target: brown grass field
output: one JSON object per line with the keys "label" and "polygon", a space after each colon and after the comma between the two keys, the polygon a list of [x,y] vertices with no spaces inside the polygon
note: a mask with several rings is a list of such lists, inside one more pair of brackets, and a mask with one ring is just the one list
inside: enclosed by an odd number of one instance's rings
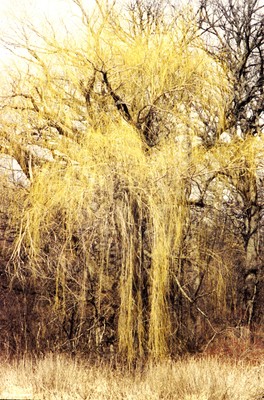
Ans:
{"label": "brown grass field", "polygon": [[250,362],[246,360],[215,356],[190,357],[176,361],[164,361],[157,364],[150,364],[143,369],[136,369],[132,371],[119,367],[114,368],[103,364],[95,366],[84,360],[71,359],[67,356],[51,354],[35,361],[28,358],[18,361],[9,362],[2,360],[0,370],[0,399],[16,399],[57,400],[61,399],[100,400],[120,399],[157,400],[161,399],[190,400],[258,400],[264,399],[264,367],[263,358]]}

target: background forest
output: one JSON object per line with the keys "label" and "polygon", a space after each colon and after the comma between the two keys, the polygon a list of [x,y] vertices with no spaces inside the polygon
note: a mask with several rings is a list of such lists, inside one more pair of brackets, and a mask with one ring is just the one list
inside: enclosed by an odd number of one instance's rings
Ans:
{"label": "background forest", "polygon": [[0,168],[1,190],[0,215],[0,339],[1,351],[11,355],[29,351],[39,354],[54,350],[124,360],[132,364],[135,360],[155,359],[204,350],[233,334],[263,345],[264,188],[263,83],[264,59],[263,6],[259,0],[201,0],[197,6],[190,4],[181,6],[172,1],[131,0],[125,3],[97,1],[93,13],[86,11],[85,1],[73,0],[81,14],[77,35],[69,32],[62,36],[60,30],[47,22],[45,29],[24,21],[12,37],[3,39],[5,46],[15,53],[20,61],[10,67],[1,95],[0,120]]}

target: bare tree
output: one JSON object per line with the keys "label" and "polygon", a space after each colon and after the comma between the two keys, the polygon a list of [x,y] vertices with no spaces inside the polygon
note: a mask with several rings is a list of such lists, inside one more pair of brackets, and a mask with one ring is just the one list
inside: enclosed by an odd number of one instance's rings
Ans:
{"label": "bare tree", "polygon": [[127,8],[130,18],[130,27],[134,35],[145,32],[151,33],[150,32],[154,33],[162,27],[164,28],[169,22],[165,20],[166,10],[168,10],[169,3],[168,0],[159,0],[154,2],[149,0],[132,0],[128,3]]}
{"label": "bare tree", "polygon": [[254,135],[264,127],[260,120],[263,115],[263,108],[264,94],[263,90],[264,76],[264,16],[263,18],[264,5],[258,0],[248,0],[244,1],[238,0],[201,0],[200,3],[198,23],[203,35],[207,40],[207,51],[211,54],[228,69],[231,92],[226,111],[226,125],[223,129],[241,129],[243,135]]}
{"label": "bare tree", "polygon": [[[237,134],[243,139],[263,133],[264,69],[264,5],[258,0],[201,0],[198,15],[198,22],[201,33],[206,42],[206,50],[226,69],[230,89],[226,101],[225,122],[222,127],[222,131],[227,130],[231,136]],[[245,252],[244,281],[244,312],[242,318],[242,322],[250,327],[254,319],[255,309],[261,301],[263,289],[261,282],[263,271],[263,267],[260,256],[259,237],[261,226],[263,203],[260,198],[260,189],[257,176],[251,162],[248,157],[243,162],[238,172],[234,171],[228,172],[230,181],[235,188],[240,205],[241,228],[240,233],[243,240]],[[235,212],[232,217],[236,220],[237,216]]]}

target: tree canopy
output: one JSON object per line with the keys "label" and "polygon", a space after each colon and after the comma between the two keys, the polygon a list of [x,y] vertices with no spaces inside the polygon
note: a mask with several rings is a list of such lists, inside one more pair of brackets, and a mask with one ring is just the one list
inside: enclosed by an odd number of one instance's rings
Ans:
{"label": "tree canopy", "polygon": [[81,0],[73,0],[80,10],[79,36],[67,34],[63,39],[50,24],[43,31],[30,24],[24,26],[16,41],[6,40],[7,47],[19,49],[19,57],[25,62],[10,71],[10,87],[3,92],[0,112],[1,134],[1,153],[10,155],[19,162],[29,182],[21,191],[4,184],[1,218],[12,243],[5,251],[8,262],[3,274],[15,293],[22,293],[33,306],[24,316],[23,322],[30,334],[20,337],[19,346],[42,351],[52,346],[73,351],[94,351],[96,355],[116,352],[130,362],[147,357],[155,358],[205,348],[231,324],[257,331],[263,321],[262,298],[263,255],[261,251],[263,231],[263,134],[261,125],[263,97],[263,10],[257,1],[201,1],[200,7],[180,6],[168,1],[153,2],[137,0],[123,4],[96,1],[97,8],[90,15]]}

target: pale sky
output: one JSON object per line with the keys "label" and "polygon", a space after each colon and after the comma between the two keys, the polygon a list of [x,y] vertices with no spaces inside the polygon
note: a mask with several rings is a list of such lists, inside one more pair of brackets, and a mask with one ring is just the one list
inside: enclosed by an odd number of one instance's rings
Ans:
{"label": "pale sky", "polygon": [[[21,26],[24,21],[31,21],[36,27],[46,18],[51,22],[53,26],[60,28],[59,22],[62,20],[67,26],[74,27],[75,22],[77,26],[77,19],[80,14],[79,10],[72,0],[0,0],[0,39],[14,34],[14,26]],[[10,55],[0,42],[0,70],[2,66],[8,62]],[[92,9],[95,4],[95,0],[83,0],[83,4],[91,9]]]}

